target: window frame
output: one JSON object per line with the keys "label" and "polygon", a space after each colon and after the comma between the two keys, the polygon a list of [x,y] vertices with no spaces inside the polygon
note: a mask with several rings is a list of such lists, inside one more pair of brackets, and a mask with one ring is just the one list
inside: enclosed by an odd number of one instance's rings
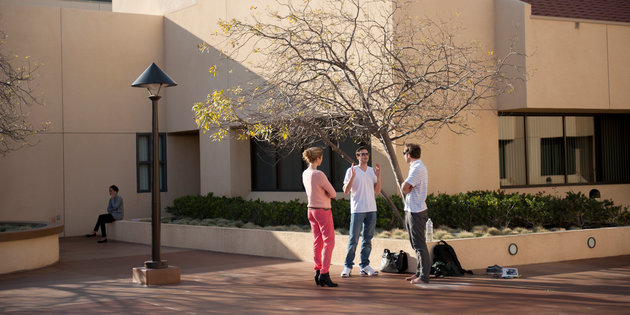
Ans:
{"label": "window frame", "polygon": [[[526,140],[524,146],[525,185],[499,185],[500,189],[543,187],[574,186],[599,185],[609,185],[630,184],[630,180],[628,181],[615,182],[601,181],[599,179],[603,161],[602,162],[603,149],[598,137],[601,133],[601,117],[616,116],[615,114],[576,113],[528,113],[506,112],[499,112],[497,117],[508,116],[513,116],[524,117],[523,126],[523,133]],[[564,183],[540,184],[529,184],[529,156],[527,140],[528,136],[527,129],[528,121],[527,117],[562,117],[563,143],[564,167]],[[568,166],[568,138],[566,134],[566,117],[593,117],[593,153],[592,157],[595,170],[595,174],[590,182],[580,183],[568,183]],[[499,169],[499,183],[501,178],[501,169]],[[575,165],[576,169],[579,166]]]}

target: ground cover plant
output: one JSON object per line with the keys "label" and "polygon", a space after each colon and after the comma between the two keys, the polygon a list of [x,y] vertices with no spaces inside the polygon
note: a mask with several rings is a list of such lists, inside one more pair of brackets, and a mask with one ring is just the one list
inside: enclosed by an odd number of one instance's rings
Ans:
{"label": "ground cover plant", "polygon": [[[441,194],[432,194],[427,197],[427,204],[430,210],[430,216],[436,227],[434,234],[435,239],[459,238],[530,233],[571,229],[591,228],[626,225],[630,224],[630,212],[609,200],[600,200],[589,198],[581,193],[569,192],[563,197],[541,194],[529,194],[507,193],[500,191],[474,191],[455,195]],[[294,231],[309,231],[310,228],[306,214],[306,204],[298,200],[286,202],[266,202],[259,200],[245,200],[239,197],[218,197],[210,193],[204,196],[199,195],[177,198],[172,205],[166,208],[169,217],[163,218],[163,223],[169,223]],[[392,209],[383,197],[378,197],[377,202],[377,237],[408,238],[401,223],[395,216]],[[332,210],[337,233],[346,235],[350,219],[349,201],[345,199],[332,200]],[[393,201],[402,209],[402,200],[396,196],[392,196]]]}
{"label": "ground cover plant", "polygon": [[33,223],[0,223],[0,233],[2,232],[6,232],[23,231],[30,230],[36,228],[40,228],[45,226],[45,224]]}

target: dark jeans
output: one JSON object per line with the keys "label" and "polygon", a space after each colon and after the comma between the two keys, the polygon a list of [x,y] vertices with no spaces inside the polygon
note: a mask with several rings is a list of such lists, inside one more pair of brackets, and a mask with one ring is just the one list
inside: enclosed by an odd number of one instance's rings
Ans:
{"label": "dark jeans", "polygon": [[412,248],[415,250],[418,262],[415,275],[425,282],[428,282],[430,273],[431,264],[430,257],[426,243],[425,236],[425,228],[428,217],[428,210],[416,213],[405,212],[405,225],[407,229]]}
{"label": "dark jeans", "polygon": [[94,228],[94,232],[97,232],[99,227],[100,226],[102,237],[106,238],[106,229],[105,225],[106,223],[110,223],[115,221],[115,218],[109,213],[105,214],[99,215],[97,222]]}

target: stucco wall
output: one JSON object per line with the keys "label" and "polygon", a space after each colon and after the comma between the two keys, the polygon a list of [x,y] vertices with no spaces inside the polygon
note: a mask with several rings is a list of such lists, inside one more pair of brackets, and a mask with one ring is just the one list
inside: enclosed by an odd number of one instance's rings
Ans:
{"label": "stucco wall", "polygon": [[69,8],[89,10],[112,11],[112,3],[97,1],[71,0],[0,0],[3,4],[22,5],[32,5],[45,6],[57,8]]}
{"label": "stucco wall", "polygon": [[531,19],[531,31],[527,33],[528,70],[531,76],[527,82],[527,108],[578,109],[609,109],[608,86],[608,69],[606,25],[590,23],[581,23],[578,29],[572,22],[535,19]]}
{"label": "stucco wall", "polygon": [[610,109],[619,110],[621,109],[626,110],[630,109],[630,89],[627,87],[630,86],[630,53],[628,53],[630,49],[630,25],[607,25],[608,59],[609,64],[610,96]]}
{"label": "stucco wall", "polygon": [[567,112],[575,111],[630,110],[629,93],[627,87],[630,82],[630,58],[627,52],[630,47],[630,26],[626,23],[619,23],[536,16],[531,16],[531,5],[515,0],[495,0],[496,32],[496,45],[498,53],[506,51],[509,47],[508,43],[514,45],[523,56],[514,57],[515,64],[522,68],[526,77],[524,81],[516,81],[514,93],[499,96],[498,110],[523,110]]}
{"label": "stucco wall", "polygon": [[[37,73],[36,92],[47,106],[29,108],[33,122],[51,121],[48,132],[33,139],[34,144],[0,159],[0,219],[52,221],[60,220],[66,224],[66,235],[79,235],[91,228],[98,213],[106,206],[108,185],[117,184],[124,199],[127,218],[150,216],[150,193],[136,193],[135,134],[151,132],[150,103],[144,90],[129,88],[130,83],[152,62],[159,64],[180,85],[163,91],[164,98],[160,102],[160,131],[172,133],[168,141],[169,192],[162,194],[163,208],[180,195],[212,192],[216,194],[268,200],[288,200],[304,197],[304,193],[251,192],[249,153],[249,143],[230,140],[214,144],[203,134],[196,135],[191,109],[194,102],[203,101],[211,90],[229,87],[254,75],[245,71],[247,66],[220,58],[216,50],[204,55],[195,48],[203,41],[212,42],[218,18],[246,17],[250,12],[251,1],[114,1],[114,11],[153,14],[148,15],[91,11],[45,6],[12,5],[19,1],[0,0],[0,28],[9,35],[6,46],[10,51],[44,64]],[[499,188],[496,109],[532,109],[536,111],[590,111],[630,109],[628,84],[630,80],[630,26],[617,24],[583,23],[577,29],[573,22],[530,17],[529,5],[513,0],[461,0],[433,1],[412,1],[407,9],[409,14],[437,19],[451,19],[463,27],[456,40],[480,42],[484,50],[499,52],[506,49],[506,42],[513,37],[528,56],[517,60],[527,67],[529,77],[524,87],[496,103],[491,100],[467,119],[473,131],[460,136],[444,130],[431,142],[409,138],[422,144],[423,159],[429,170],[430,192],[456,193],[462,191]],[[587,192],[592,188],[600,189],[603,198],[611,198],[618,203],[630,205],[627,193],[630,184],[517,189],[524,192],[577,190]],[[375,144],[373,159],[383,167],[383,191],[396,194],[396,185],[381,149]],[[211,77],[207,69],[213,64],[219,65],[217,76]],[[402,146],[398,156],[405,176],[408,168],[400,155]],[[272,0],[255,2],[261,9]]]}
{"label": "stucco wall", "polygon": [[196,4],[199,0],[114,0],[112,3],[112,11],[116,12],[133,13],[156,15],[163,15],[170,12],[176,11],[189,6]]}
{"label": "stucco wall", "polygon": [[[410,138],[405,141],[419,141],[423,148],[423,160],[429,169],[430,179],[429,191],[436,193],[452,193],[480,189],[498,189],[498,123],[494,109],[508,110],[530,108],[540,108],[544,110],[601,108],[608,99],[607,77],[608,65],[601,62],[607,58],[606,45],[617,60],[612,63],[622,65],[628,57],[617,52],[624,47],[626,26],[584,25],[576,33],[571,23],[564,21],[553,21],[531,18],[531,5],[515,0],[490,0],[478,1],[451,0],[447,1],[412,1],[404,11],[410,15],[441,20],[452,20],[454,25],[460,25],[457,41],[480,41],[484,51],[495,51],[498,57],[511,47],[523,55],[513,57],[512,61],[530,76],[527,81],[515,81],[515,91],[499,98],[497,103],[490,101],[467,118],[472,130],[464,135],[456,135],[445,129],[432,141]],[[187,100],[186,107],[196,101],[203,101],[210,90],[228,87],[246,79],[243,75],[244,66],[226,61],[218,57],[217,50],[203,56],[191,48],[204,40],[220,48],[217,39],[210,35],[217,30],[216,19],[242,18],[250,14],[251,2],[237,1],[210,3],[201,2],[166,14],[165,30],[167,42],[173,41],[178,44],[166,48],[167,64],[190,84],[168,96]],[[251,185],[248,169],[248,145],[232,140],[216,143],[209,142],[200,134],[202,180],[201,191],[264,200],[289,200],[303,197],[302,193],[253,192],[248,189]],[[374,138],[373,162],[379,162],[383,168],[383,190],[391,194],[397,192],[389,163]],[[181,104],[169,104],[169,128],[176,130],[190,128],[189,109]],[[216,77],[210,77],[206,68],[216,63],[219,69]],[[624,80],[625,67],[618,67],[614,75]],[[407,173],[407,166],[399,155],[404,177]],[[603,29],[608,29],[610,39],[607,43],[602,41],[606,34]],[[253,3],[260,8],[265,7],[267,0]],[[574,81],[555,83],[564,80],[565,76]],[[234,70],[234,75],[227,75],[228,68]],[[589,78],[585,81],[579,78],[588,74]],[[618,83],[612,78],[611,87]],[[220,169],[214,165],[226,165]],[[199,67],[189,67],[194,63]],[[136,9],[142,11],[140,4]]]}
{"label": "stucco wall", "polygon": [[[217,51],[211,50],[209,54],[202,55],[195,49],[197,44],[206,41],[220,48],[220,43],[211,35],[217,28],[216,22],[218,18],[228,19],[234,17],[243,18],[250,14],[251,3],[246,1],[209,3],[201,1],[193,5],[166,14],[165,31],[165,41],[176,44],[166,46],[166,60],[169,71],[183,83],[181,88],[171,92],[168,97],[179,100],[177,104],[169,101],[168,110],[168,128],[172,131],[193,128],[190,110],[192,103],[205,100],[206,95],[214,89],[229,87],[250,78],[244,66],[219,58]],[[433,143],[427,143],[423,156],[431,171],[431,190],[435,192],[454,192],[473,189],[498,188],[498,169],[494,166],[498,161],[496,143],[486,140],[496,138],[497,122],[491,111],[481,110],[469,121],[475,132],[462,137],[449,133],[446,129]],[[250,192],[251,183],[248,172],[243,172],[243,166],[249,168],[249,149],[247,144],[231,140],[212,144],[202,133],[200,137],[201,159],[201,193],[212,192],[223,195],[236,195],[253,198],[263,195],[263,199],[275,199],[258,192]],[[479,40],[490,52],[494,42],[494,0],[470,2],[460,1],[415,1],[406,9],[411,15],[426,16],[436,19],[455,19],[455,23],[463,26],[458,39],[464,41]],[[396,193],[396,187],[388,161],[375,144],[374,160],[384,168],[384,190],[389,193]],[[450,160],[480,148],[483,154],[463,160]],[[208,67],[217,63],[218,71],[216,77],[211,77],[207,71]],[[261,8],[272,2],[258,1],[256,5]],[[483,105],[492,109],[494,104],[490,102]],[[141,4],[134,10],[145,11]],[[226,74],[228,70],[234,70],[231,75]],[[301,195],[290,193],[291,197]],[[446,155],[452,159],[445,160]],[[476,178],[472,182],[468,178]],[[220,182],[215,180],[222,177]]]}
{"label": "stucco wall", "polygon": [[31,239],[0,242],[0,251],[3,261],[0,265],[0,274],[40,268],[53,264],[59,261],[59,239],[58,235],[50,235]]}
{"label": "stucco wall", "polygon": [[[503,266],[516,266],[530,264],[622,255],[630,254],[630,244],[624,241],[630,232],[630,227],[610,228],[542,233],[523,235],[447,240],[455,251],[464,269],[482,269],[495,264]],[[167,246],[188,248],[308,261],[312,261],[312,233],[296,232],[289,232],[167,224],[162,224],[162,245]],[[147,244],[151,243],[151,223],[121,221],[112,226],[112,238],[123,241]],[[408,240],[375,238],[372,241],[372,250],[369,263],[377,270],[380,266],[382,253],[386,248],[392,251],[403,250],[410,254],[409,271],[415,271],[416,256]],[[348,239],[348,235],[336,235],[334,249],[332,255],[332,265],[343,265],[345,257]],[[518,246],[518,254],[510,255],[507,249],[512,242]],[[596,245],[593,249],[587,246],[588,237],[595,237]],[[427,242],[430,252],[438,241]]]}
{"label": "stucco wall", "polygon": [[39,127],[42,122],[50,122],[49,132],[31,139],[32,145],[0,158],[0,197],[3,201],[0,205],[0,220],[56,221],[57,214],[63,221],[63,156],[62,115],[61,52],[60,9],[32,7],[28,11],[21,7],[4,5],[0,1],[0,27],[8,37],[4,45],[3,53],[12,56],[16,54],[22,58],[28,55],[32,65],[41,64],[34,82],[35,94],[46,106],[33,105],[25,108],[35,126]]}
{"label": "stucco wall", "polygon": [[495,42],[496,56],[503,58],[511,51],[518,53],[509,58],[506,62],[516,67],[509,67],[504,70],[505,75],[514,79],[512,82],[514,90],[508,93],[497,96],[497,108],[500,110],[521,109],[527,107],[527,101],[526,66],[527,62],[526,51],[526,34],[530,24],[531,18],[531,6],[524,2],[517,0],[494,0],[495,34]]}
{"label": "stucco wall", "polygon": [[[0,219],[13,220],[61,221],[66,224],[65,235],[81,235],[92,228],[97,216],[106,209],[108,198],[107,187],[112,184],[118,185],[125,202],[126,217],[150,217],[151,193],[136,193],[136,133],[151,133],[151,105],[144,90],[131,88],[130,84],[152,62],[162,65],[164,61],[163,32],[163,17],[38,6],[9,5],[0,0],[0,26],[9,36],[5,49],[21,56],[29,55],[31,62],[43,63],[34,82],[35,94],[45,103],[45,107],[33,106],[26,108],[31,112],[30,119],[35,122],[48,121],[52,124],[46,133],[34,138],[31,145],[0,159],[0,198],[5,201],[0,204]],[[178,172],[168,178],[176,182],[168,192],[162,194],[162,207],[168,205],[175,196],[199,193],[198,135],[169,137],[169,166]],[[160,101],[160,131],[167,131],[166,115],[168,96]]]}

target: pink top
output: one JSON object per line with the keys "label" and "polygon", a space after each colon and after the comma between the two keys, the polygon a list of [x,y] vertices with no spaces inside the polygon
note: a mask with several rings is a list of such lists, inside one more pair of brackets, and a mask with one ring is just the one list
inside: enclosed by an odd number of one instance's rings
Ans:
{"label": "pink top", "polygon": [[308,202],[308,208],[323,208],[327,209],[331,208],[331,204],[330,199],[336,197],[336,193],[335,190],[328,180],[325,174],[319,170],[314,170],[307,168],[302,175],[303,183],[306,191]]}

